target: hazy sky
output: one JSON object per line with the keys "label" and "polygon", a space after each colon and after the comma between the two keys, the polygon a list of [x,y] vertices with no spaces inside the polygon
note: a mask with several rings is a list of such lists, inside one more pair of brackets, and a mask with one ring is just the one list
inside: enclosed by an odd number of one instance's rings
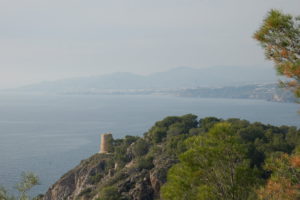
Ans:
{"label": "hazy sky", "polygon": [[161,71],[180,66],[187,66],[198,68],[224,65],[245,66],[262,66],[271,67],[272,63],[264,61],[263,51],[251,37],[254,31],[258,28],[267,12],[273,7],[295,15],[300,15],[300,0],[0,0],[0,88],[13,87],[43,80],[53,80],[68,77],[86,76],[121,71],[133,72],[143,74]]}

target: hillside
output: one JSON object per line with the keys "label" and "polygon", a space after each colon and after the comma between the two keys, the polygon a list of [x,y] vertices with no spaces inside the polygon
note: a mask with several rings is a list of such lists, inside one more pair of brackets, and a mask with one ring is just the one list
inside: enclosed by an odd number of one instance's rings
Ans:
{"label": "hillside", "polygon": [[[171,179],[167,174],[169,169],[181,160],[178,156],[190,148],[184,141],[189,138],[193,137],[204,136],[216,123],[223,122],[231,124],[233,133],[238,140],[246,149],[246,156],[245,160],[249,160],[249,167],[258,170],[257,177],[257,186],[265,184],[265,180],[270,176],[270,172],[266,171],[263,167],[265,160],[276,152],[288,153],[292,153],[300,141],[300,131],[293,127],[289,127],[285,126],[279,127],[257,123],[250,123],[244,120],[234,119],[223,120],[212,117],[197,120],[197,116],[189,114],[179,117],[168,117],[156,123],[143,137],[127,136],[122,139],[117,139],[113,140],[113,148],[109,154],[96,154],[85,160],[61,177],[47,192],[41,199],[48,200],[78,199],[79,200],[98,199],[127,200],[144,200],[161,199],[160,194],[160,189],[167,181],[167,175]],[[185,190],[189,191],[189,187]]]}

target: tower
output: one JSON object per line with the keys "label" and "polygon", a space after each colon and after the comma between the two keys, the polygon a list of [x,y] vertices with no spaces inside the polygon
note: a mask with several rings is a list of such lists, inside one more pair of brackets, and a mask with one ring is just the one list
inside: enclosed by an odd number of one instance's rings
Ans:
{"label": "tower", "polygon": [[104,133],[106,134],[101,134],[100,150],[99,153],[105,154],[106,153],[111,153],[112,151],[112,146],[113,148],[112,144],[113,138],[111,133]]}

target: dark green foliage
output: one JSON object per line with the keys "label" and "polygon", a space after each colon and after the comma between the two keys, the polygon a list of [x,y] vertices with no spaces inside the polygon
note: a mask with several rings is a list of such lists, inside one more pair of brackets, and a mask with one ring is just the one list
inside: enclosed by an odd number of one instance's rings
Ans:
{"label": "dark green foliage", "polygon": [[180,163],[172,167],[168,175],[168,181],[161,191],[164,199],[217,199],[225,199],[240,200],[247,199],[248,194],[253,192],[252,188],[257,182],[257,174],[256,170],[251,168],[246,157],[246,148],[240,141],[240,139],[231,127],[229,123],[220,123],[215,126],[205,135],[191,137],[186,140],[188,150],[180,155]]}
{"label": "dark green foliage", "polygon": [[238,133],[242,139],[243,140],[247,142],[254,142],[257,138],[262,139],[264,139],[264,131],[262,127],[253,125],[250,125],[249,127],[243,128],[238,131]]}
{"label": "dark green foliage", "polygon": [[[236,118],[232,118],[225,120],[230,123],[233,129],[240,129],[248,127],[250,124],[247,120],[243,120]],[[256,122],[253,124],[260,125],[262,124]]]}
{"label": "dark green foliage", "polygon": [[[231,127],[240,138],[240,141],[247,146],[247,156],[250,160],[250,165],[253,167],[261,167],[264,160],[271,152],[278,151],[289,153],[291,153],[300,141],[300,135],[298,130],[294,127],[286,127],[288,126],[277,127],[256,122],[252,124],[245,120],[241,120],[236,118],[225,120],[225,122],[231,123]],[[204,118],[199,120],[198,124],[196,120],[198,118],[194,115],[189,114],[179,117],[168,117],[156,123],[149,131],[146,135],[146,139],[154,144],[165,142],[165,150],[170,155],[178,155],[186,150],[183,141],[188,137],[195,135],[202,135],[209,131],[215,124],[223,121],[224,120],[213,117]]]}
{"label": "dark green foliage", "polygon": [[32,199],[34,200],[43,200],[44,196],[43,194],[41,194],[37,195],[37,196]]}
{"label": "dark green foliage", "polygon": [[191,128],[196,128],[198,125],[197,116],[192,114],[186,114],[188,115],[183,115],[181,118],[181,122],[183,125],[183,129],[184,127],[183,133],[188,133]]}
{"label": "dark green foliage", "polygon": [[168,127],[173,124],[180,121],[180,117],[176,116],[171,116],[164,118],[164,119],[155,123],[155,126],[158,127]]}
{"label": "dark green foliage", "polygon": [[148,152],[149,148],[149,145],[144,139],[140,139],[138,140],[133,144],[132,148],[132,152],[135,157],[140,157],[144,155]]}
{"label": "dark green foliage", "polygon": [[128,146],[138,140],[140,137],[136,136],[130,136],[129,135],[125,136],[125,138],[123,144]]}
{"label": "dark green foliage", "polygon": [[188,114],[180,117],[176,117],[172,116],[173,117],[167,117],[164,119],[155,123],[155,126],[152,127],[146,135],[146,138],[150,140],[151,142],[155,144],[160,143],[164,141],[166,137],[175,136],[183,134],[188,134],[190,129],[199,127],[198,126],[197,117],[198,116],[190,114]]}
{"label": "dark green foliage", "polygon": [[120,200],[121,198],[121,196],[118,191],[117,187],[113,186],[110,186],[102,188],[99,194],[99,196],[98,200]]}
{"label": "dark green foliage", "polygon": [[149,135],[151,142],[152,140],[152,143],[156,144],[162,142],[163,140],[167,135],[167,128],[165,127],[154,127],[149,131]]}
{"label": "dark green foliage", "polygon": [[191,136],[196,135],[198,135],[204,132],[203,131],[201,128],[191,128],[189,131],[189,135]]}
{"label": "dark green foliage", "polygon": [[131,160],[130,156],[126,154],[126,150],[127,150],[126,146],[120,145],[122,146],[115,147],[114,157],[116,162],[121,166],[123,166],[123,165]]}
{"label": "dark green foliage", "polygon": [[182,134],[188,134],[190,129],[195,128],[196,128],[198,124],[197,120],[197,116],[190,114],[186,114],[188,115],[181,116],[178,121],[170,125],[169,125],[167,133],[168,136],[176,136]]}
{"label": "dark green foliage", "polygon": [[[165,188],[162,192],[164,199],[248,199],[257,199],[255,192],[257,187],[256,184],[262,185],[270,175],[270,171],[266,171],[263,167],[266,159],[275,152],[292,153],[300,143],[300,131],[293,127],[282,126],[278,127],[263,124],[258,122],[254,123],[250,123],[246,120],[234,119],[223,120],[212,117],[208,117],[200,120],[199,125],[190,129],[187,136],[183,131],[179,134],[174,134],[173,127],[182,128],[176,124],[182,122],[179,120],[169,126],[167,138],[165,145],[167,152],[171,155],[178,155],[183,152],[180,157],[180,163],[171,168]],[[230,168],[234,169],[235,179],[237,185],[232,185],[233,188],[222,194],[222,192],[217,192],[220,184],[228,187],[232,183],[226,182],[228,179],[226,174],[230,174]],[[213,128],[216,124],[223,121],[229,124],[230,128],[223,127]],[[214,171],[218,174],[214,177],[211,175]],[[218,187],[212,185],[215,180]],[[188,142],[183,146],[186,137]],[[226,155],[234,156],[227,158]],[[222,131],[224,134],[219,135]],[[226,151],[230,151],[227,155]],[[218,134],[219,136],[213,139]],[[234,155],[238,156],[235,159]]]}
{"label": "dark green foliage", "polygon": [[247,156],[250,160],[250,166],[252,167],[256,167],[261,168],[262,163],[263,164],[265,157],[265,156],[264,152],[259,151],[255,145],[256,144],[249,144],[245,145],[247,149]]}
{"label": "dark green foliage", "polygon": [[137,167],[139,170],[146,169],[152,169],[154,167],[153,162],[153,157],[149,156],[145,157],[142,157],[138,158],[137,163]]}
{"label": "dark green foliage", "polygon": [[177,156],[187,150],[186,145],[184,143],[185,139],[189,136],[185,135],[176,135],[178,136],[174,136],[167,139],[166,145],[166,149],[167,153],[171,155],[175,155]]}
{"label": "dark green foliage", "polygon": [[79,196],[90,197],[91,191],[92,193],[92,188],[87,188],[83,190],[79,195]]}
{"label": "dark green foliage", "polygon": [[94,175],[89,177],[89,182],[90,184],[94,184],[98,183],[101,179],[102,177],[103,179],[103,175],[101,173],[97,173]]}
{"label": "dark green foliage", "polygon": [[185,131],[184,124],[182,123],[173,123],[175,124],[170,125],[168,130],[167,133],[168,136],[176,136],[181,134],[186,132],[183,131]]}
{"label": "dark green foliage", "polygon": [[296,127],[287,127],[283,126],[282,128],[283,130],[287,130],[286,133],[287,131],[286,137],[287,143],[293,148],[294,148],[298,145],[300,144],[300,136],[299,131],[297,131]]}
{"label": "dark green foliage", "polygon": [[119,167],[122,167],[128,162],[132,159],[133,155],[131,155],[127,154],[127,151],[128,147],[139,139],[139,137],[135,136],[125,136],[125,138],[124,139],[120,139],[114,140],[114,161],[118,163]]}
{"label": "dark green foliage", "polygon": [[[102,168],[106,174],[107,173],[111,170],[111,169],[115,167],[115,161],[113,159],[108,159],[103,163],[102,164]],[[100,179],[102,178],[99,176],[97,177],[95,177],[94,181],[98,180],[97,179],[97,178]],[[112,156],[110,157],[112,158]]]}
{"label": "dark green foliage", "polygon": [[205,117],[207,118],[200,119],[199,124],[199,128],[200,126],[201,131],[206,132],[211,128],[215,125],[213,124],[215,124],[221,121],[220,119],[213,117]]}
{"label": "dark green foliage", "polygon": [[105,184],[107,186],[113,185],[117,183],[122,180],[126,179],[128,176],[128,174],[121,170],[119,171],[117,171],[112,178],[108,180]]}

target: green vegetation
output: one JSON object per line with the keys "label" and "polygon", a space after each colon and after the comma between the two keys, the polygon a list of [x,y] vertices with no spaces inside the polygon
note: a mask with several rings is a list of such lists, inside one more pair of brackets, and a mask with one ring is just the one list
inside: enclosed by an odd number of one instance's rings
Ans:
{"label": "green vegetation", "polygon": [[98,200],[120,200],[121,198],[121,196],[118,191],[116,187],[112,186],[108,186],[110,187],[104,187],[100,192]]}
{"label": "green vegetation", "polygon": [[290,155],[283,153],[276,153],[266,161],[265,168],[267,170],[272,171],[272,175],[267,182],[267,184],[262,187],[258,191],[258,197],[262,200],[266,199],[271,200],[283,199],[290,200],[299,199],[300,197],[299,187],[300,179],[300,157],[298,153],[292,154],[294,155]]}
{"label": "green vegetation", "polygon": [[148,152],[149,146],[149,144],[143,139],[138,139],[134,144],[132,148],[132,152],[135,157],[139,157],[144,155]]}
{"label": "green vegetation", "polygon": [[14,195],[9,195],[5,189],[6,188],[1,187],[0,190],[0,199],[3,200],[27,200],[31,199],[28,194],[28,191],[33,187],[39,184],[39,180],[37,176],[34,173],[30,172],[25,172],[21,174],[21,181],[16,185],[16,189],[17,189],[19,193],[18,197],[12,196]]}
{"label": "green vegetation", "polygon": [[261,45],[265,50],[265,54],[267,59],[272,60],[275,64],[278,73],[285,76],[291,80],[281,84],[294,91],[296,97],[300,97],[300,17],[294,17],[290,15],[283,13],[277,10],[271,10],[266,17],[258,31],[254,34],[254,38],[259,41]]}
{"label": "green vegetation", "polygon": [[250,167],[250,162],[246,157],[247,153],[245,145],[240,140],[237,134],[235,134],[229,123],[219,123],[209,130],[209,132],[203,135],[190,137],[186,141],[187,146],[189,147],[187,151],[180,155],[180,163],[172,167],[168,175],[168,183],[163,187],[162,192],[164,199],[200,199],[246,199],[252,191],[253,186],[258,183],[258,177],[257,170]]}
{"label": "green vegetation", "polygon": [[120,139],[114,140],[114,159],[117,164],[118,164],[119,168],[121,168],[128,162],[133,159],[133,154],[127,154],[127,150],[131,144],[132,144],[138,140],[139,138],[140,137],[132,136],[125,136],[125,138],[124,139]]}
{"label": "green vegetation", "polygon": [[293,152],[300,143],[300,138],[299,131],[294,127],[286,127],[288,126],[277,127],[255,123],[251,124],[245,120],[231,119],[224,121],[211,117],[199,120],[199,127],[195,128],[190,131],[195,136],[189,136],[184,142],[187,149],[185,152],[179,155],[180,162],[172,167],[168,173],[167,183],[162,188],[161,192],[163,199],[190,199],[230,199],[235,200],[254,199],[258,199],[256,193],[261,196],[261,192],[257,192],[258,188],[263,187],[270,176],[273,180],[274,175],[268,166],[269,161],[275,154],[282,153],[288,155]]}
{"label": "green vegetation", "polygon": [[[69,193],[63,194],[58,198],[65,199],[118,199],[122,200],[133,199],[143,199],[147,200],[160,199],[188,200],[199,199],[222,200],[291,199],[299,199],[300,161],[299,153],[300,147],[300,131],[296,127],[267,125],[257,122],[253,123],[235,118],[225,120],[213,117],[209,117],[198,120],[196,115],[189,114],[181,116],[171,116],[159,121],[145,133],[144,137],[128,136],[122,139],[112,140],[113,150],[111,154],[96,154],[84,161],[78,166],[63,176],[51,190],[56,191],[69,191]],[[51,192],[44,195],[52,199]]]}
{"label": "green vegetation", "polygon": [[[116,176],[111,183],[112,185],[107,184],[105,187],[109,187],[115,185],[106,192],[118,189],[117,183],[137,173],[151,172],[155,171],[160,180],[164,184],[161,190],[161,198],[166,200],[171,199],[185,199],[189,200],[198,199],[226,199],[231,200],[260,199],[269,199],[262,196],[264,190],[268,190],[269,184],[271,180],[275,180],[278,175],[277,171],[270,168],[271,159],[278,154],[282,155],[290,156],[295,152],[300,143],[300,132],[297,128],[285,126],[277,127],[269,125],[265,125],[259,122],[251,123],[245,120],[233,119],[224,120],[213,117],[208,117],[203,119],[197,120],[197,116],[189,114],[180,117],[176,116],[171,116],[159,121],[145,134],[143,138],[127,136],[123,139],[118,139],[114,141],[114,152],[112,157],[119,167],[116,172]],[[128,174],[125,170],[124,166],[130,163],[133,163],[133,170]],[[164,165],[169,165],[164,168],[158,166],[159,161]],[[122,173],[122,177],[117,175]],[[291,183],[296,185],[295,181]]]}
{"label": "green vegetation", "polygon": [[153,162],[153,157],[149,156],[148,157],[144,157],[138,158],[137,163],[137,167],[139,170],[146,169],[152,169],[154,167]]}

